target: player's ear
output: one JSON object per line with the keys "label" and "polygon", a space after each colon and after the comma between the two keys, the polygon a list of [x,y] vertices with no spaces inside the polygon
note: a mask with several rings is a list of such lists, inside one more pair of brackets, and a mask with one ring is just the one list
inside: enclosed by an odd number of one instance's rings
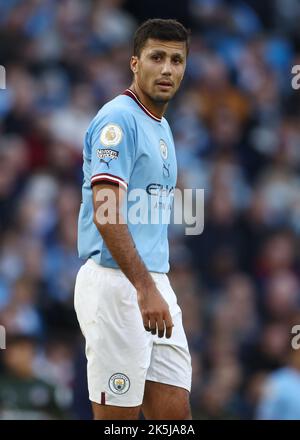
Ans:
{"label": "player's ear", "polygon": [[137,73],[138,69],[138,57],[136,56],[132,56],[130,62],[130,67],[133,73]]}

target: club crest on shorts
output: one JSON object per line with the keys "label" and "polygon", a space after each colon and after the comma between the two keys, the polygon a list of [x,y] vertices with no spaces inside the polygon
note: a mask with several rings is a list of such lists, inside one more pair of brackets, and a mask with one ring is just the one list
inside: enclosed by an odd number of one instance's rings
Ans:
{"label": "club crest on shorts", "polygon": [[168,156],[168,149],[167,145],[164,140],[160,139],[160,149],[161,155],[164,160],[166,160]]}
{"label": "club crest on shorts", "polygon": [[123,132],[120,126],[116,124],[110,123],[105,126],[102,130],[100,136],[100,140],[101,144],[107,147],[112,146],[117,146],[121,141],[123,136]]}
{"label": "club crest on shorts", "polygon": [[123,394],[127,392],[129,390],[130,386],[130,381],[128,377],[124,374],[120,373],[115,373],[117,374],[112,375],[109,380],[109,386],[112,392],[116,394]]}

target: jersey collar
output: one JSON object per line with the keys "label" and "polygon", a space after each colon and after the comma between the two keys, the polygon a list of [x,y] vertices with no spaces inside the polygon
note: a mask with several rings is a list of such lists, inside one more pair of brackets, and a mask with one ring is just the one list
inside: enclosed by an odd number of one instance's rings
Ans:
{"label": "jersey collar", "polygon": [[132,98],[147,115],[153,119],[158,122],[162,122],[162,118],[159,118],[156,116],[145,107],[134,92],[130,89],[126,89],[123,95],[126,95]]}

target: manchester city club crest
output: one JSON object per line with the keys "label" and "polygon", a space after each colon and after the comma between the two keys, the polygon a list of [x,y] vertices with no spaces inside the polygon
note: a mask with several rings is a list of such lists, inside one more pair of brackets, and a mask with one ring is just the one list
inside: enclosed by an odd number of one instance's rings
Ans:
{"label": "manchester city club crest", "polygon": [[160,150],[162,158],[165,160],[168,158],[168,148],[166,142],[164,140],[160,139]]}
{"label": "manchester city club crest", "polygon": [[123,394],[127,392],[129,390],[130,386],[130,381],[128,377],[124,374],[120,373],[115,373],[117,374],[112,375],[109,380],[109,386],[112,392],[116,394]]}

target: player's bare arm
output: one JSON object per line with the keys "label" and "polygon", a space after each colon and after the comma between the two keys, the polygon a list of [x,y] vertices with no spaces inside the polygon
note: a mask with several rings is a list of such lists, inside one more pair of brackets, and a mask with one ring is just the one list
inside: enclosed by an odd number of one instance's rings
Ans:
{"label": "player's bare arm", "polygon": [[[121,210],[122,203],[122,199],[126,193],[116,185],[113,185],[101,183],[93,186],[94,222],[109,250],[112,256],[118,264],[120,268],[136,289],[137,293],[137,298],[145,329],[153,334],[157,332],[159,337],[171,337],[173,324],[168,305],[161,295],[144,263],[138,253],[127,225],[124,221]],[[108,222],[101,207],[104,202],[104,200],[111,219],[117,220],[114,223]],[[109,193],[112,197],[103,197]]]}

